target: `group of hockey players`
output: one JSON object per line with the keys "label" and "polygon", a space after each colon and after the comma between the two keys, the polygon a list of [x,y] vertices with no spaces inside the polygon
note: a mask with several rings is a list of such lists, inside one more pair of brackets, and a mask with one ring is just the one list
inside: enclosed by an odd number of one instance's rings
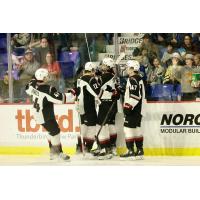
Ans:
{"label": "group of hockey players", "polygon": [[134,60],[129,60],[126,64],[127,81],[125,90],[121,90],[117,73],[118,69],[113,59],[105,57],[97,68],[92,62],[86,63],[81,77],[77,79],[75,87],[66,93],[60,93],[55,88],[48,85],[48,70],[41,68],[36,71],[35,76],[26,87],[26,93],[32,97],[34,113],[34,117],[37,123],[42,125],[47,130],[50,152],[50,159],[59,159],[67,161],[71,158],[63,153],[60,138],[60,130],[55,118],[53,106],[54,103],[65,103],[69,97],[73,96],[76,101],[77,109],[80,119],[80,134],[83,139],[78,141],[82,144],[82,150],[92,157],[100,160],[109,159],[117,155],[116,149],[117,131],[115,123],[115,118],[121,104],[123,108],[124,120],[124,131],[127,150],[125,154],[120,155],[120,160],[133,160],[143,158],[143,134],[141,131],[142,109],[143,103],[145,100],[145,93],[143,81],[139,73],[140,64]]}

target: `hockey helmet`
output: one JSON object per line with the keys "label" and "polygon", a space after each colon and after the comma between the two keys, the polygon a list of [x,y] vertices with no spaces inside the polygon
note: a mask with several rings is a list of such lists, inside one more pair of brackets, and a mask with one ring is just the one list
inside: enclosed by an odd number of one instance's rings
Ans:
{"label": "hockey helmet", "polygon": [[85,65],[85,70],[90,71],[94,70],[95,69],[95,65],[91,62],[87,62]]}
{"label": "hockey helmet", "polygon": [[43,68],[39,68],[41,69],[37,69],[35,73],[35,78],[39,81],[44,81],[44,79],[48,77],[49,74],[47,69]]}
{"label": "hockey helmet", "polygon": [[107,66],[111,68],[115,67],[114,66],[114,60],[111,58],[107,58],[109,57],[105,58],[104,58],[102,62],[102,64]]}
{"label": "hockey helmet", "polygon": [[138,61],[134,60],[129,60],[129,62],[128,60],[126,64],[127,68],[133,68],[135,72],[136,71],[139,71],[140,67],[140,65]]}

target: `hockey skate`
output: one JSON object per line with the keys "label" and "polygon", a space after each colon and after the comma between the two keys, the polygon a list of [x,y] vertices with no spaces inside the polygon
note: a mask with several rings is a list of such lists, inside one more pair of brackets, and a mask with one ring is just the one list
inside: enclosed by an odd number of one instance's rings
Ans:
{"label": "hockey skate", "polygon": [[96,157],[97,156],[98,156],[101,150],[99,149],[95,149],[97,150],[92,150],[90,151],[92,155]]}
{"label": "hockey skate", "polygon": [[144,158],[144,153],[143,149],[138,149],[136,153],[136,160],[143,160]]}
{"label": "hockey skate", "polygon": [[114,145],[112,148],[111,146],[111,152],[113,156],[117,156],[117,149]]}
{"label": "hockey skate", "polygon": [[107,148],[103,148],[103,150],[102,148],[98,155],[98,160],[104,160],[111,159],[112,158],[112,154],[109,153],[106,149]]}
{"label": "hockey skate", "polygon": [[114,147],[110,147],[108,150],[108,153],[112,155],[113,156],[117,156],[117,151],[115,146],[112,146]]}
{"label": "hockey skate", "polygon": [[67,155],[62,152],[58,153],[60,154],[50,153],[50,160],[59,161],[70,161],[70,156]]}
{"label": "hockey skate", "polygon": [[126,154],[120,155],[120,160],[135,160],[136,159],[134,151],[130,150],[128,150]]}
{"label": "hockey skate", "polygon": [[90,150],[91,149],[86,149],[85,152],[84,159],[92,160],[96,159],[96,154],[100,153],[99,152],[99,150],[97,151],[98,150],[94,151]]}
{"label": "hockey skate", "polygon": [[68,161],[70,160],[70,156],[67,155],[62,152],[62,148],[61,144],[59,145],[54,145],[54,146],[52,145],[50,149],[50,160],[61,161]]}

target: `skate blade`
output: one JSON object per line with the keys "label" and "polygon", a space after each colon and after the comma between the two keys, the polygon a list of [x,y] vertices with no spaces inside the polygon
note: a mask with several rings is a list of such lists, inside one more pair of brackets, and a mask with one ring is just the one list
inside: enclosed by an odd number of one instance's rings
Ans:
{"label": "skate blade", "polygon": [[98,160],[107,160],[112,159],[112,155],[109,154],[109,155],[102,156],[98,156]]}
{"label": "skate blade", "polygon": [[65,159],[56,158],[54,159],[50,159],[51,162],[56,162],[54,163],[59,162],[71,162],[71,159],[63,160]]}
{"label": "skate blade", "polygon": [[144,156],[136,156],[136,160],[144,160]]}
{"label": "skate blade", "polygon": [[56,161],[61,162],[71,162],[71,159],[63,160],[65,159],[59,159]]}
{"label": "skate blade", "polygon": [[97,157],[89,153],[85,153],[85,155],[83,155],[83,159],[86,160],[95,160],[96,158]]}
{"label": "skate blade", "polygon": [[120,157],[120,160],[123,161],[135,161],[137,159],[134,157]]}
{"label": "skate blade", "polygon": [[52,156],[54,157],[50,157],[50,160],[53,162],[70,162],[71,160],[71,158],[67,159],[60,158],[59,156]]}

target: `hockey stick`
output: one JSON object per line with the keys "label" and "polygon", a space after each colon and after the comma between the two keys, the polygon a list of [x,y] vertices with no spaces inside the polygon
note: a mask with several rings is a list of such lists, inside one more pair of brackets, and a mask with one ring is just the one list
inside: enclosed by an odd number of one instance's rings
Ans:
{"label": "hockey stick", "polygon": [[100,128],[97,133],[95,137],[96,145],[97,143],[97,148],[95,149],[97,149],[99,145],[99,141],[98,137],[104,125],[105,125],[108,118],[115,104],[115,101],[114,101],[108,111],[104,119],[103,123],[102,123]]}
{"label": "hockey stick", "polygon": [[85,38],[88,52],[88,54],[90,62],[91,62],[91,58],[89,48],[87,37],[86,32],[85,34]]}
{"label": "hockey stick", "polygon": [[78,113],[79,123],[80,131],[81,145],[83,157],[85,156],[85,147],[84,143],[83,136],[81,133],[81,119],[79,111]]}
{"label": "hockey stick", "polygon": [[[108,111],[105,117],[103,122],[100,127],[100,128],[97,133],[95,137],[95,139],[92,149],[92,151],[96,151],[94,150],[98,149],[99,145],[99,141],[98,137],[100,133],[108,118],[108,117],[112,110],[114,106],[115,102],[116,101],[114,101]],[[123,52],[121,52],[119,56],[115,62],[116,67],[125,56],[125,53]],[[117,73],[116,74],[117,76]]]}

